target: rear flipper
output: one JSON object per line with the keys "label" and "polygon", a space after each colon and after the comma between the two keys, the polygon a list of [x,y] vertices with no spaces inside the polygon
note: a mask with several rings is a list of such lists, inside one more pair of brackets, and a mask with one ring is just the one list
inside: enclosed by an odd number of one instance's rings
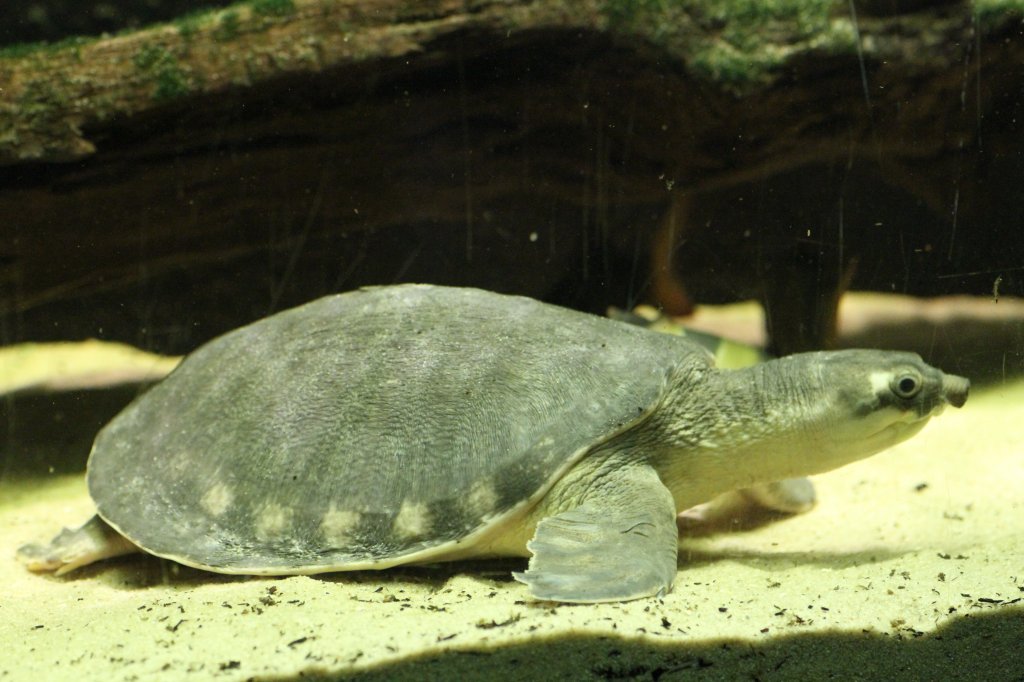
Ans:
{"label": "rear flipper", "polygon": [[125,538],[101,519],[98,515],[94,516],[80,527],[73,530],[65,528],[47,544],[25,544],[17,550],[17,557],[29,570],[37,572],[47,572],[52,571],[57,575],[61,575],[96,561],[141,551],[137,546]]}

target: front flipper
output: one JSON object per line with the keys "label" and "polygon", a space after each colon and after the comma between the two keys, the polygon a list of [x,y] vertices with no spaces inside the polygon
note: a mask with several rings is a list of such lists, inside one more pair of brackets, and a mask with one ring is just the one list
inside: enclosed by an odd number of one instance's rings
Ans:
{"label": "front flipper", "polygon": [[98,515],[94,516],[80,527],[73,530],[65,528],[47,544],[25,544],[17,550],[17,557],[30,571],[41,572],[53,571],[58,576],[96,561],[140,551],[138,547],[125,538],[101,519]]}
{"label": "front flipper", "polygon": [[542,519],[527,547],[533,554],[526,572],[512,574],[516,579],[528,585],[534,597],[545,600],[582,603],[622,601],[664,594],[670,589],[677,571],[677,532],[673,499],[654,471],[646,466],[634,465],[601,472],[600,483],[588,487],[580,505]]}

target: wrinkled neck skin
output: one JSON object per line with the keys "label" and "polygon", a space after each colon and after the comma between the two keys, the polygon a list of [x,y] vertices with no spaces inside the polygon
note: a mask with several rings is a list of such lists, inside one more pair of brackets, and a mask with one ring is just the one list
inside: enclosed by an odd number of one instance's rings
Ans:
{"label": "wrinkled neck skin", "polygon": [[644,454],[673,494],[679,511],[706,501],[723,492],[756,484],[825,472],[877,452],[916,433],[928,419],[879,431],[893,422],[889,415],[873,414],[858,418],[848,407],[829,398],[830,391],[822,387],[826,380],[809,353],[738,370],[724,370],[690,365],[676,370],[689,376],[677,376],[671,385],[682,388],[670,390],[662,405],[639,431],[637,446],[648,451]]}

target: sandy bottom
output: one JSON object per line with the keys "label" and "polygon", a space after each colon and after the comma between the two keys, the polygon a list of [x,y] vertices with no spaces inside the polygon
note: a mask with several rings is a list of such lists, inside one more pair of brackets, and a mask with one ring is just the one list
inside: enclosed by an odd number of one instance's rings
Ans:
{"label": "sandy bottom", "polygon": [[383,572],[265,579],[210,575],[149,557],[135,556],[88,567],[65,579],[30,574],[13,560],[14,549],[23,541],[41,539],[88,516],[92,508],[79,476],[7,483],[0,487],[0,643],[0,680],[257,679],[332,678],[350,674],[386,678],[438,676],[568,679],[671,679],[699,673],[701,679],[822,677],[831,671],[846,679],[898,674],[918,678],[1010,680],[1024,677],[1024,381],[977,389],[964,410],[948,410],[915,439],[871,459],[817,478],[821,503],[810,514],[782,519],[742,515],[737,526],[683,541],[676,587],[667,597],[614,605],[574,606],[534,603],[508,573],[517,562],[471,563]]}
{"label": "sandy bottom", "polygon": [[768,516],[740,508],[725,510],[719,524],[682,540],[676,586],[667,597],[620,604],[575,606],[533,602],[509,573],[524,562],[484,562],[308,577],[252,578],[213,575],[142,555],[101,563],[62,578],[28,573],[13,558],[19,544],[50,538],[63,525],[77,525],[92,513],[81,475],[0,481],[0,680],[85,680],[478,679],[847,679],[1024,680],[1024,380],[996,380],[974,389],[964,410],[947,410],[914,439],[873,458],[816,478],[820,502],[810,513],[793,517]]}

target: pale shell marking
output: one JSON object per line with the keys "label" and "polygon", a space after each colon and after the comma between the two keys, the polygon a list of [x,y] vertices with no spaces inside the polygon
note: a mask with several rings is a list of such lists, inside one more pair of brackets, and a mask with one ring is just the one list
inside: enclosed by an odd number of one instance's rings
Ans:
{"label": "pale shell marking", "polygon": [[263,540],[275,539],[279,537],[290,527],[294,510],[275,503],[269,503],[260,511],[256,520],[256,536]]}
{"label": "pale shell marking", "polygon": [[397,537],[408,539],[426,536],[432,526],[432,520],[426,504],[411,502],[407,500],[402,505],[394,522],[393,531]]}
{"label": "pale shell marking", "polygon": [[225,483],[217,483],[208,489],[201,499],[200,504],[204,510],[214,517],[219,517],[230,507],[235,495]]}
{"label": "pale shell marking", "polygon": [[494,485],[491,481],[480,481],[474,485],[470,491],[466,504],[466,508],[470,513],[480,519],[483,519],[494,513],[498,503],[499,497]]}
{"label": "pale shell marking", "polygon": [[352,532],[359,522],[361,517],[360,513],[354,511],[337,509],[336,505],[332,502],[320,523],[319,530],[324,539],[329,545],[341,547],[348,545],[352,540]]}

